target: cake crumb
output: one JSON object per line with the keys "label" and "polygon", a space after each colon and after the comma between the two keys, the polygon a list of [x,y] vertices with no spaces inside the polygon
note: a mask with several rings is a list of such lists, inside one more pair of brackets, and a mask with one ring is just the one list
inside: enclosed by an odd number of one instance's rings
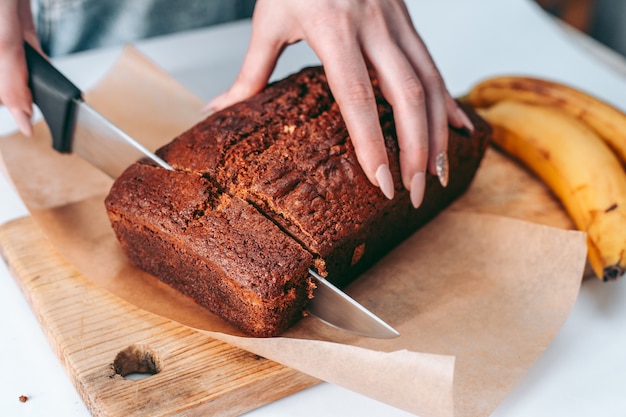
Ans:
{"label": "cake crumb", "polygon": [[351,263],[352,266],[359,262],[361,259],[364,253],[365,249],[365,243],[361,243],[361,244],[357,246],[354,250],[352,258]]}
{"label": "cake crumb", "polygon": [[25,395],[20,395],[19,397],[19,401],[23,403],[27,402],[29,399],[29,397]]}

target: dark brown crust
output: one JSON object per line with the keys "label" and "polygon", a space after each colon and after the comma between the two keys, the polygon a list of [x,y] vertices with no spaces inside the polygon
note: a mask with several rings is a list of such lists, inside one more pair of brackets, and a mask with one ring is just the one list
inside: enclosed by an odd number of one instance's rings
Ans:
{"label": "dark brown crust", "polygon": [[250,205],[239,199],[217,194],[210,182],[195,173],[169,171],[142,164],[134,164],[116,181],[106,201],[109,217],[125,252],[133,264],[159,278],[251,335],[260,336],[277,335],[300,317],[308,296],[308,268],[311,262],[311,256]]}
{"label": "dark brown crust", "polygon": [[[361,169],[338,108],[332,97],[322,69],[316,67],[306,69],[268,87],[260,94],[212,115],[156,152],[179,172],[174,173],[154,168],[148,176],[154,180],[155,194],[141,194],[141,199],[149,202],[127,201],[127,196],[137,188],[136,168],[131,168],[115,183],[107,202],[114,226],[126,251],[135,264],[159,277],[248,332],[266,325],[270,320],[247,308],[252,284],[256,295],[273,303],[277,294],[291,287],[297,293],[290,311],[276,303],[277,315],[298,313],[304,308],[306,293],[302,265],[314,265],[333,282],[339,285],[347,284],[463,193],[470,184],[485,150],[490,129],[470,108],[465,108],[476,128],[474,135],[451,128],[449,143],[450,181],[446,188],[441,187],[434,176],[428,174],[425,201],[417,211],[412,208],[408,192],[401,185],[392,109],[375,87],[380,119],[390,157],[390,168],[395,181],[396,197],[390,201],[367,178]],[[205,256],[200,246],[205,234],[223,234],[228,241],[219,257],[228,259],[231,252],[258,251],[264,259],[289,266],[280,281],[268,280],[264,262],[252,257],[236,260],[237,271],[232,271],[220,264],[217,251]],[[258,215],[226,224],[219,223],[192,230],[184,229],[178,218],[192,215],[203,198],[208,201],[207,214],[227,206],[225,199]],[[253,249],[240,247],[251,237],[243,238],[236,233],[237,228],[254,229],[255,224],[273,223],[271,238],[263,240]],[[165,271],[145,264],[145,258],[163,258],[163,250],[179,260]],[[134,224],[153,224],[152,214],[158,210],[167,229],[154,236]],[[282,240],[302,249],[288,254],[276,249]],[[152,204],[152,211],[133,214],[132,205]],[[206,274],[214,286],[200,287]],[[152,245],[162,245],[150,253],[142,253]],[[278,334],[278,329],[267,329],[264,334]],[[161,197],[164,187],[173,197]],[[228,283],[238,281],[239,289]]]}

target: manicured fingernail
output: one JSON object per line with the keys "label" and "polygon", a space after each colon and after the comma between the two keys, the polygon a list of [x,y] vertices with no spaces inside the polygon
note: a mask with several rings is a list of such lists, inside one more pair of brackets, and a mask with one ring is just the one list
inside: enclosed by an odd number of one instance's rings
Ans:
{"label": "manicured fingernail", "polygon": [[215,111],[214,107],[213,107],[212,103],[208,103],[201,109],[201,113],[208,117],[208,116],[212,115]]}
{"label": "manicured fingernail", "polygon": [[425,172],[419,172],[414,174],[411,180],[410,185],[410,197],[413,207],[417,209],[421,204],[423,200],[424,196],[425,188]]}
{"label": "manicured fingernail", "polygon": [[444,187],[448,186],[449,174],[449,166],[447,154],[445,151],[440,153],[436,156],[435,167],[436,173],[440,183]]}
{"label": "manicured fingernail", "polygon": [[17,110],[12,112],[12,114],[20,131],[26,136],[28,137],[32,136],[31,116],[25,112],[21,110]]}
{"label": "manicured fingernail", "polygon": [[387,164],[381,164],[378,168],[375,174],[376,179],[381,190],[386,197],[391,200],[394,196],[394,185],[391,173]]}
{"label": "manicured fingernail", "polygon": [[202,112],[208,116],[214,113],[220,108],[220,104],[223,100],[225,93],[223,93],[211,99],[208,103],[204,104],[206,105],[202,108]]}
{"label": "manicured fingernail", "polygon": [[474,131],[474,126],[473,124],[467,115],[461,108],[457,108],[457,114],[460,119],[461,119],[462,123],[465,128],[469,133],[473,133]]}

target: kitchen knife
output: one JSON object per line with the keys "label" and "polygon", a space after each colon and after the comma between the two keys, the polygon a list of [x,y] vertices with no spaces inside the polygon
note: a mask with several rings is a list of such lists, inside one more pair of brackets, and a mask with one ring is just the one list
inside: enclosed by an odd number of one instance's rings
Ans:
{"label": "kitchen knife", "polygon": [[309,273],[314,279],[317,287],[314,292],[314,298],[309,301],[307,308],[308,312],[330,325],[357,334],[374,338],[394,338],[400,335],[396,330],[370,311],[333,285],[310,268]]}
{"label": "kitchen knife", "polygon": [[[172,167],[113,124],[83,101],[82,92],[35,49],[25,42],[24,46],[29,76],[29,84],[34,102],[39,108],[50,130],[53,148],[62,153],[74,152],[113,178],[117,178],[128,166],[139,160],[144,160],[170,170]],[[317,285],[313,297],[308,304],[308,312],[327,323],[344,330],[365,336],[377,338],[390,338],[400,336],[397,331],[312,270],[308,270]]]}
{"label": "kitchen knife", "polygon": [[82,92],[37,51],[25,41],[24,45],[29,77],[29,84],[34,102],[39,108],[50,130],[53,148],[62,153],[75,152],[92,164],[113,178],[117,178],[128,166],[141,159],[146,159],[162,167],[170,169],[169,165],[148,150],[85,103],[82,98]]}

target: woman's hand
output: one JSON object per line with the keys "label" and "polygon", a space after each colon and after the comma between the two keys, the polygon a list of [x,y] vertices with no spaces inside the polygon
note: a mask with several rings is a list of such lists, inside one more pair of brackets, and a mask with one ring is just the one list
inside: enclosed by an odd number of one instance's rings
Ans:
{"label": "woman's hand", "polygon": [[375,70],[384,96],[393,107],[400,150],[400,161],[403,185],[410,191],[412,204],[417,207],[422,203],[425,185],[425,174],[427,170],[438,176],[443,186],[447,184],[448,173],[447,158],[448,122],[454,126],[474,130],[471,122],[450,95],[425,45],[414,28],[404,2],[399,0],[258,0],[253,16],[251,42],[239,75],[230,89],[207,104],[209,110],[218,110],[261,91],[266,85],[278,58],[286,46],[305,39],[323,63],[329,84],[340,108],[353,142],[360,163],[369,180],[389,198],[393,198],[394,190],[372,88],[367,69],[368,64]]}
{"label": "woman's hand", "polygon": [[21,131],[29,137],[32,133],[31,119],[32,113],[32,97],[28,85],[28,77],[23,46],[24,39],[38,49],[39,45],[31,11],[29,0],[3,0],[0,4],[0,104],[4,104],[8,108]]}

